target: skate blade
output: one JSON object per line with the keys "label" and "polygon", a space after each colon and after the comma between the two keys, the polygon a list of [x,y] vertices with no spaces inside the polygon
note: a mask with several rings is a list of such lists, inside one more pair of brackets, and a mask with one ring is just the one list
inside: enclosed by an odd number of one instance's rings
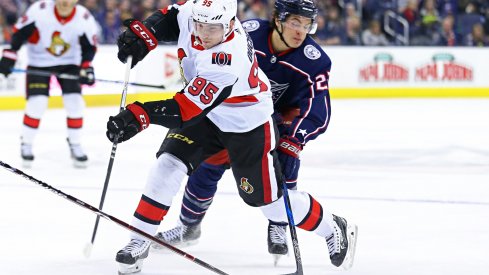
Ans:
{"label": "skate blade", "polygon": [[347,226],[348,242],[348,250],[344,260],[341,266],[339,266],[345,270],[351,269],[350,268],[352,267],[356,250],[357,235],[358,229],[357,225],[353,224],[348,224]]}
{"label": "skate blade", "polygon": [[135,264],[127,264],[119,263],[119,267],[118,274],[121,275],[132,274],[137,273],[141,271],[143,266],[143,259],[138,259]]}
{"label": "skate blade", "polygon": [[27,168],[28,169],[32,167],[33,160],[27,160],[23,159],[22,162],[22,166],[23,168]]}
{"label": "skate blade", "polygon": [[88,161],[83,161],[73,160],[73,165],[75,168],[79,168],[83,169],[87,168],[88,165],[87,164]]}
{"label": "skate blade", "polygon": [[278,267],[277,266],[280,259],[283,255],[277,254],[272,254],[274,263],[274,267]]}
{"label": "skate blade", "polygon": [[[169,244],[171,245],[178,248],[183,248],[191,246],[198,244],[199,240],[197,239],[195,240],[188,241],[176,243],[174,244]],[[164,253],[168,252],[169,249],[166,247],[159,244],[153,242],[151,245],[152,250],[156,253]]]}

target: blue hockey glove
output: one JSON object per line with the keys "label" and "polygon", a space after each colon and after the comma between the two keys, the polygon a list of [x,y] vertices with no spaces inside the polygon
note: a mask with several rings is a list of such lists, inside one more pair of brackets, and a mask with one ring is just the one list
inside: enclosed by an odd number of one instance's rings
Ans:
{"label": "blue hockey glove", "polygon": [[302,150],[302,146],[299,142],[297,138],[288,136],[283,136],[279,141],[279,145],[277,149],[278,157],[280,163],[282,167],[282,171],[286,181],[289,182],[296,182],[297,180],[300,163],[299,155]]}

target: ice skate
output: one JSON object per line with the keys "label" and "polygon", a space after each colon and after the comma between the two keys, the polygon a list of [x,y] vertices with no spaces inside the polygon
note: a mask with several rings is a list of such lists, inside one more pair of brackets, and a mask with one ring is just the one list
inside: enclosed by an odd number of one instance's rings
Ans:
{"label": "ice skate", "polygon": [[116,260],[119,264],[119,275],[136,273],[141,271],[143,264],[143,260],[147,257],[149,253],[149,249],[151,242],[146,240],[132,239],[124,248],[117,252]]}
{"label": "ice skate", "polygon": [[[197,244],[199,239],[201,235],[201,227],[200,223],[198,224],[189,226],[179,223],[176,227],[167,231],[163,232],[158,232],[156,236],[158,239],[173,246],[184,247],[193,245]],[[156,243],[153,243],[152,246],[155,249],[160,250],[166,248]]]}
{"label": "ice skate", "polygon": [[30,144],[22,143],[21,146],[21,155],[23,164],[21,165],[25,168],[30,168],[34,159],[33,153],[32,150],[32,145]]}
{"label": "ice skate", "polygon": [[69,139],[67,139],[70,148],[71,158],[72,158],[74,162],[74,166],[77,168],[86,168],[87,166],[88,158],[87,156],[82,149],[80,144],[74,144],[70,143]]}
{"label": "ice skate", "polygon": [[357,225],[349,223],[343,218],[333,215],[334,221],[335,222],[334,233],[328,237],[326,237],[326,241],[328,246],[331,262],[334,266],[340,267],[346,270],[350,269],[352,267],[355,253],[357,236]]}
{"label": "ice skate", "polygon": [[288,248],[286,232],[287,232],[287,224],[280,224],[269,222],[268,229],[268,236],[267,240],[268,244],[268,249],[269,253],[273,255],[274,261],[274,266],[276,266],[281,256],[288,254]]}

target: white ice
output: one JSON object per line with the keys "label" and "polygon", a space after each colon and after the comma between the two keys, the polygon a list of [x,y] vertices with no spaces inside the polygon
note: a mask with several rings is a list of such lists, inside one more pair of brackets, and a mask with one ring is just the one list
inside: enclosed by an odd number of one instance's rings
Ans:
{"label": "white ice", "polygon": [[[298,231],[305,274],[434,275],[489,274],[489,99],[378,99],[372,100],[332,100],[332,119],[326,134],[307,145],[303,152],[299,188],[311,192],[322,204],[325,209],[358,224],[359,230],[356,259],[353,268],[346,272],[338,270],[329,263],[325,241],[312,233]],[[114,254],[128,242],[128,231],[102,218],[91,258],[85,259],[82,253],[84,245],[89,243],[96,215],[7,170],[0,168],[0,274],[22,274],[79,275],[118,274]],[[266,247],[266,222],[259,210],[246,206],[238,196],[231,173],[227,172],[220,184],[215,200],[203,224],[203,234],[199,245],[183,249],[189,253],[230,274],[279,274],[295,271],[294,256],[284,257],[275,269]],[[107,169],[111,145],[104,136],[107,117],[118,112],[116,106],[104,108],[89,108],[86,113],[84,146],[90,157],[88,169],[73,169],[65,139],[65,114],[62,109],[48,110],[42,121],[39,134],[34,145],[35,161],[31,169],[23,169],[26,173],[94,206],[98,206]],[[163,127],[153,126],[128,142],[119,144],[103,211],[129,222],[141,195],[147,173],[166,131]],[[2,111],[0,115],[0,160],[21,169],[19,138],[23,111]],[[176,254],[168,253],[150,254],[140,275],[179,274],[213,274]],[[175,225],[180,208],[181,191],[160,228],[166,229]]]}

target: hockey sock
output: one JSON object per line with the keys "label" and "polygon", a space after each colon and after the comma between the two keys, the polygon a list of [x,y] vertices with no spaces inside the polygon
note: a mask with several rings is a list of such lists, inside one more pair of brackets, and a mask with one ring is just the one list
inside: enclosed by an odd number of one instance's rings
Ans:
{"label": "hockey sock", "polygon": [[200,223],[211,204],[214,196],[217,190],[217,183],[221,178],[225,171],[225,167],[222,165],[213,165],[205,163],[202,163],[191,175],[188,180],[183,197],[180,218],[181,222],[186,225],[194,225]]}
{"label": "hockey sock", "polygon": [[[305,230],[314,232],[320,236],[325,237],[330,235],[333,233],[334,223],[332,214],[324,210],[320,203],[315,200],[312,196],[307,193],[294,190],[289,190],[288,192],[295,224],[298,227]],[[281,198],[272,203],[261,207],[260,208],[268,219],[274,222],[288,222],[287,218],[283,198]]]}
{"label": "hockey sock", "polygon": [[81,94],[76,93],[72,94],[63,94],[63,100],[67,115],[67,122],[68,136],[70,143],[75,144],[80,144],[81,140],[81,135],[83,123],[83,112],[85,107],[85,103]]}
{"label": "hockey sock", "polygon": [[[170,207],[174,196],[178,191],[183,180],[187,173],[187,166],[177,158],[170,154],[164,153],[157,160],[150,169],[145,189],[138,206],[134,214],[131,225],[151,235],[155,235],[160,224]],[[131,236],[132,239],[142,239],[139,235],[132,233]]]}
{"label": "hockey sock", "polygon": [[32,144],[36,134],[39,127],[41,118],[47,108],[48,102],[48,97],[44,95],[36,95],[34,96],[29,96],[27,100],[23,122],[23,128],[22,126],[21,136],[22,142],[28,144]]}

